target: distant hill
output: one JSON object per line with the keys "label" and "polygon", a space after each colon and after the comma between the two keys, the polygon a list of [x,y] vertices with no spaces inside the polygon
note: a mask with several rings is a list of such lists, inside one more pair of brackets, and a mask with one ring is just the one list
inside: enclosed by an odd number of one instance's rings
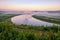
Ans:
{"label": "distant hill", "polygon": [[60,13],[60,10],[56,11],[48,11],[48,13]]}
{"label": "distant hill", "polygon": [[4,12],[5,11],[0,11],[0,14],[3,14]]}

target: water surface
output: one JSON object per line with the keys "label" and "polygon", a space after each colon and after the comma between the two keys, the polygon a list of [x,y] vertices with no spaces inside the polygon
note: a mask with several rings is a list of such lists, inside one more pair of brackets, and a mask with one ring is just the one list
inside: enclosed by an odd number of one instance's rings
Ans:
{"label": "water surface", "polygon": [[11,20],[14,24],[19,25],[24,24],[22,25],[27,25],[40,26],[47,26],[58,25],[56,24],[47,22],[40,20],[33,18],[32,15],[29,15],[25,14],[27,15],[22,15],[16,16],[11,18]]}

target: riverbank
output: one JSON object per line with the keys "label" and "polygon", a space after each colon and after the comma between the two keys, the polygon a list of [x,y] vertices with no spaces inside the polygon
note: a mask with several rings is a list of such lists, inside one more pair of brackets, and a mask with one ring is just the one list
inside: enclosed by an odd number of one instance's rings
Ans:
{"label": "riverbank", "polygon": [[44,21],[52,23],[60,24],[60,18],[54,18],[52,17],[40,16],[33,15],[34,18]]}

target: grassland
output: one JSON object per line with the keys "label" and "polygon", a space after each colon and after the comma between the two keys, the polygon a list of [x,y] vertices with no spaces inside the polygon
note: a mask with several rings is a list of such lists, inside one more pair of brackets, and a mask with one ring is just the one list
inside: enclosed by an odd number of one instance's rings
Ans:
{"label": "grassland", "polygon": [[57,18],[49,17],[43,16],[39,16],[33,15],[34,18],[41,20],[48,22],[59,24],[60,24],[60,18],[59,17]]}
{"label": "grassland", "polygon": [[[42,26],[38,26],[24,25],[16,25],[11,22],[10,18],[14,16],[15,16],[17,15],[7,14],[5,15],[3,17],[3,14],[0,18],[1,19],[0,24],[0,40],[60,40],[60,27],[58,26],[48,26],[50,27],[46,26],[47,27]],[[11,16],[8,16],[9,15]],[[5,17],[6,17],[6,18],[5,19]],[[3,19],[5,20],[2,20]]]}

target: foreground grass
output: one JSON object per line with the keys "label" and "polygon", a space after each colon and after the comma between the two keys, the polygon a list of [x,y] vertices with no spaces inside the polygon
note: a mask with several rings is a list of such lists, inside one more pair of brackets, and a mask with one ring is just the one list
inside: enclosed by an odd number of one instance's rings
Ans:
{"label": "foreground grass", "polygon": [[[37,26],[25,25],[17,25],[13,24],[10,20],[10,18],[9,18],[4,21],[0,22],[0,40],[60,40],[60,27],[58,26],[50,26],[52,27],[45,26],[47,27],[41,26]],[[7,16],[6,15],[6,17],[7,17]]]}
{"label": "foreground grass", "polygon": [[60,40],[59,37],[60,39],[60,26],[58,30],[58,26],[47,27],[41,26],[36,26],[38,27],[33,26],[23,25],[15,25],[8,21],[9,22],[6,21],[1,23],[0,24],[0,40]]}

